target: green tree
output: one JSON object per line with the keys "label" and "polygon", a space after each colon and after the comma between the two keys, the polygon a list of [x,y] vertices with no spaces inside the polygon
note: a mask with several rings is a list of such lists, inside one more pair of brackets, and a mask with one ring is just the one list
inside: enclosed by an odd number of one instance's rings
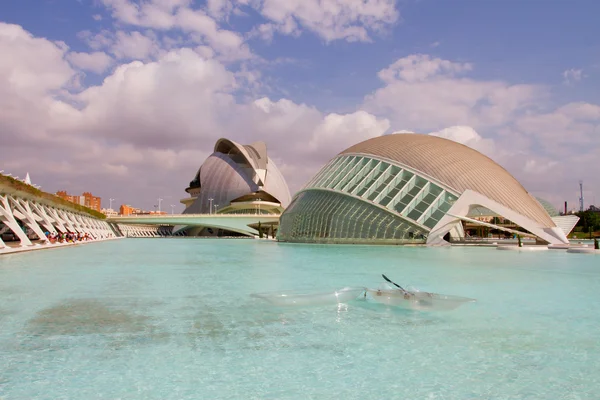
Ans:
{"label": "green tree", "polygon": [[600,229],[600,213],[589,210],[575,214],[581,219],[578,221],[577,226],[582,228],[583,233],[589,233],[591,238],[592,233]]}

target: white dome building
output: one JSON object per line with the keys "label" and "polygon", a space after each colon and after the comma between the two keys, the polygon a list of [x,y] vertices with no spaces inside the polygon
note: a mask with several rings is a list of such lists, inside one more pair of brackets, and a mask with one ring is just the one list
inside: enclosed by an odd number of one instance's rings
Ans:
{"label": "white dome building", "polygon": [[297,194],[281,218],[278,240],[291,242],[400,244],[409,243],[446,244],[445,238],[463,238],[464,234],[461,221],[477,223],[470,211],[484,207],[511,221],[541,241],[553,244],[568,243],[565,232],[561,229],[538,201],[526,191],[520,183],[502,167],[489,158],[471,148],[443,138],[419,134],[392,134],[371,139],[352,146],[335,157]]}
{"label": "white dome building", "polygon": [[[250,145],[242,145],[230,140],[222,138],[215,143],[214,151],[202,164],[186,191],[191,196],[180,201],[187,206],[182,214],[281,214],[291,201],[291,196],[287,185],[283,176],[273,161],[268,157],[266,144],[262,142],[257,142]],[[174,230],[182,230],[181,226]]]}

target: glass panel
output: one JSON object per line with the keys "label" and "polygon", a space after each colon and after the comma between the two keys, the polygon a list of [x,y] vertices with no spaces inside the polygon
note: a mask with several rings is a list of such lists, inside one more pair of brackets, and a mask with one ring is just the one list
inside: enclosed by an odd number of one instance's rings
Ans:
{"label": "glass panel", "polygon": [[365,177],[368,173],[372,172],[372,168],[379,162],[376,160],[368,159],[366,164],[361,170],[349,183],[348,187],[343,190],[348,193],[352,193],[362,182]]}
{"label": "glass panel", "polygon": [[417,243],[424,243],[425,239],[414,237],[410,239],[406,236],[406,231],[421,232],[418,227],[410,225],[398,217],[367,202],[342,194],[316,190],[309,190],[299,194],[281,217],[280,226],[278,233],[279,240],[295,242],[346,243],[353,243],[368,242],[380,240],[405,241]]}
{"label": "glass panel", "polygon": [[339,178],[344,177],[348,169],[346,169],[351,162],[354,157],[340,157],[339,159],[340,161],[335,165],[335,169],[323,183],[321,187],[329,187],[333,186],[337,183]]}
{"label": "glass panel", "polygon": [[368,176],[365,180],[363,189],[359,190],[358,196],[362,197],[364,195],[368,194],[372,187],[372,186],[377,184],[379,179],[389,167],[389,164],[382,162],[380,162],[373,172],[373,173]]}
{"label": "glass panel", "polygon": [[338,182],[332,188],[336,190],[339,190],[345,186],[349,181],[349,180],[353,178],[355,174],[359,172],[364,165],[365,160],[361,157],[354,157],[348,167],[346,175],[338,178]]}

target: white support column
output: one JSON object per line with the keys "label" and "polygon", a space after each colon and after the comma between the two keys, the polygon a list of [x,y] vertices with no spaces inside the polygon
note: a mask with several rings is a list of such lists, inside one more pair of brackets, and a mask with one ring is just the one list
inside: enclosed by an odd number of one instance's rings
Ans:
{"label": "white support column", "polygon": [[56,228],[62,232],[60,233],[65,233],[69,230],[67,226],[66,227],[66,222],[62,219],[58,212],[58,210],[53,208],[47,207],[44,206],[49,215],[53,218]]}
{"label": "white support column", "polygon": [[65,211],[71,221],[77,232],[81,233],[85,233],[85,228],[83,224],[78,220],[77,216],[78,215],[74,213],[69,211]]}
{"label": "white support column", "polygon": [[94,237],[97,239],[103,238],[103,234],[99,221],[90,217],[88,217]]}
{"label": "white support column", "polygon": [[18,236],[20,240],[20,246],[31,246],[32,244],[28,237],[19,225],[14,216],[7,196],[0,196],[0,220],[12,230],[14,234]]}
{"label": "white support column", "polygon": [[53,224],[52,218],[45,212],[44,208],[39,205],[35,203],[29,203],[32,209],[32,212],[36,215],[41,219],[41,223],[44,228],[51,233],[57,233],[57,231]]}
{"label": "white support column", "polygon": [[492,200],[481,194],[468,189],[464,191],[458,199],[447,212],[432,229],[427,240],[427,245],[433,245],[448,244],[443,238],[446,233],[450,232],[454,229],[460,230],[459,224],[462,228],[461,219],[467,216],[472,206],[484,207],[509,220],[534,235],[551,244],[568,244],[569,242],[563,231],[556,227],[544,227],[539,223],[528,218],[507,207]]}
{"label": "white support column", "polygon": [[67,213],[63,210],[58,210],[56,211],[60,218],[63,223],[68,230],[72,232],[77,232],[77,230],[69,217],[68,213]]}
{"label": "white support column", "polygon": [[24,223],[37,235],[39,239],[45,242],[49,242],[46,236],[38,224],[36,220],[35,216],[32,212],[27,200],[20,200],[11,196],[7,196],[9,200],[20,214],[21,214],[20,219]]}

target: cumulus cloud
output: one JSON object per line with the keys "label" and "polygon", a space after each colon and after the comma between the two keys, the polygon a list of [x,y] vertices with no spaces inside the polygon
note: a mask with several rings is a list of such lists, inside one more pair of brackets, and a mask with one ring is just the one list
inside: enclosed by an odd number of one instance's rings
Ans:
{"label": "cumulus cloud", "polygon": [[[35,37],[19,26],[0,23],[0,90],[0,155],[5,169],[20,175],[28,170],[47,189],[93,190],[103,197],[118,197],[122,203],[173,195],[174,203],[219,137],[227,137],[242,143],[264,140],[294,191],[300,187],[331,157],[355,143],[392,130],[426,132],[463,143],[485,153],[512,172],[531,191],[545,193],[555,186],[555,198],[564,197],[563,191],[574,179],[599,184],[593,167],[600,153],[600,105],[576,101],[555,108],[546,101],[549,92],[540,86],[469,78],[474,66],[468,62],[447,60],[419,54],[400,58],[380,71],[381,87],[365,97],[363,104],[347,113],[325,113],[314,106],[258,93],[267,72],[226,63],[227,49],[234,49],[234,54],[246,44],[236,36],[219,37],[228,33],[184,0],[135,3],[124,0],[110,0],[121,22],[142,27],[146,24],[182,26],[181,15],[191,18],[186,33],[197,38],[175,40],[168,47],[156,31],[85,32],[80,35],[96,50],[90,53],[72,53],[65,44]],[[103,51],[119,59],[100,83],[87,87],[79,87],[80,69],[101,71],[103,56],[92,56]],[[144,8],[150,5],[163,13],[156,15]],[[219,38],[211,43],[208,32]],[[219,49],[215,42],[230,43]]]}
{"label": "cumulus cloud", "polygon": [[439,131],[429,133],[429,135],[448,139],[463,144],[489,156],[494,156],[496,148],[494,140],[484,138],[470,126],[454,126],[452,127],[446,128]]}
{"label": "cumulus cloud", "polygon": [[270,39],[275,32],[286,35],[300,35],[301,28],[311,31],[327,42],[338,40],[355,41],[370,41],[372,33],[379,34],[398,20],[399,16],[394,0],[366,0],[362,1],[346,0],[334,0],[325,2],[317,0],[289,0],[285,1],[273,0],[260,0],[249,3],[269,22],[258,27],[256,31],[264,38]]}
{"label": "cumulus cloud", "polygon": [[471,71],[473,67],[470,63],[457,63],[423,54],[416,54],[405,57],[399,59],[388,67],[382,70],[378,74],[379,78],[386,83],[390,83],[399,80],[409,82],[420,82],[434,78],[447,78],[467,71]]}
{"label": "cumulus cloud", "polygon": [[227,137],[242,143],[265,140],[273,157],[287,174],[292,190],[296,190],[332,156],[355,142],[385,133],[390,123],[363,111],[346,114],[325,114],[314,107],[286,99],[272,100],[268,98],[241,100],[237,95],[241,87],[261,78],[248,73],[231,72],[221,61],[203,56],[191,49],[180,49],[158,54],[154,60],[139,60],[119,65],[99,84],[75,91],[68,90],[76,73],[67,60],[70,54],[65,46],[32,36],[20,27],[0,25],[0,49],[9,56],[0,60],[0,102],[0,133],[3,139],[0,155],[8,169],[17,171],[28,169],[49,191],[64,188],[75,191],[92,190],[105,197],[119,197],[122,202],[166,196],[184,196],[183,189],[219,137]]}
{"label": "cumulus cloud", "polygon": [[69,60],[72,65],[82,70],[89,71],[100,74],[106,71],[111,65],[113,61],[111,57],[107,54],[103,52],[94,52],[90,53],[80,52],[72,52],[67,55],[67,59]]}
{"label": "cumulus cloud", "polygon": [[154,36],[150,33],[146,35],[137,31],[129,32],[121,31],[117,31],[113,42],[111,45],[109,50],[116,58],[121,59],[145,60],[153,57],[159,54],[160,50],[160,46]]}
{"label": "cumulus cloud", "polygon": [[425,132],[462,143],[484,153],[506,168],[530,191],[555,202],[572,199],[568,188],[579,179],[584,179],[591,186],[600,190],[600,183],[592,168],[582,166],[583,161],[600,157],[600,106],[583,102],[575,102],[556,107],[549,100],[548,88],[537,85],[522,84],[514,85],[503,81],[474,79],[468,76],[474,68],[473,64],[436,58],[426,55],[418,54],[401,58],[379,72],[383,86],[364,98],[363,108],[375,115],[389,118],[393,129],[402,129],[406,131]]}
{"label": "cumulus cloud", "polygon": [[[189,37],[199,44],[208,45],[225,60],[230,61],[247,59],[253,57],[243,38],[239,33],[220,28],[216,20],[201,9],[195,9],[191,7],[191,0],[155,0],[140,2],[129,0],[102,0],[102,2],[112,13],[113,18],[124,24],[141,27],[150,28],[161,31],[168,31],[174,29],[178,29],[192,35]],[[212,8],[219,8],[212,2]]]}
{"label": "cumulus cloud", "polygon": [[367,111],[382,115],[389,115],[393,126],[422,132],[441,129],[449,126],[462,125],[472,126],[478,128],[502,125],[518,114],[533,106],[544,96],[545,92],[541,87],[526,84],[512,85],[499,81],[483,81],[455,76],[472,70],[473,66],[469,63],[459,63],[419,54],[401,58],[379,72],[379,76],[384,86],[367,96],[363,105]]}

